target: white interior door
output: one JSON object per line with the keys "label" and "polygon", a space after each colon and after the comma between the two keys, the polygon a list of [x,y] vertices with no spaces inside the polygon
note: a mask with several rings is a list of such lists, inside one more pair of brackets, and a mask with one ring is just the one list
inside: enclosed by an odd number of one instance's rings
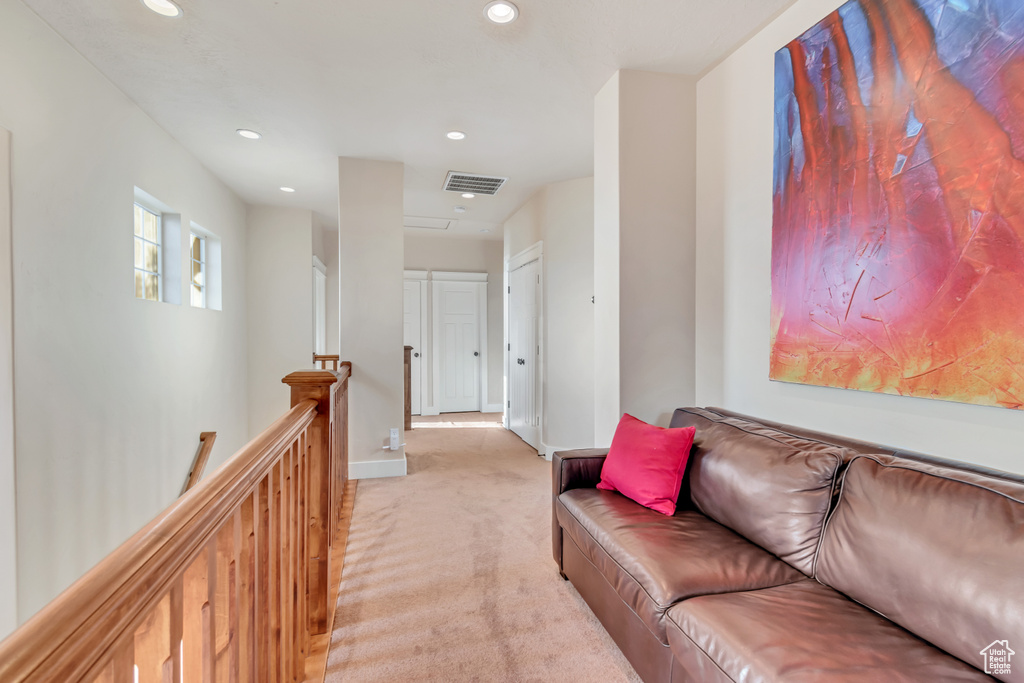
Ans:
{"label": "white interior door", "polygon": [[404,345],[413,347],[411,355],[411,412],[415,415],[422,415],[422,396],[421,369],[423,361],[422,336],[423,313],[421,303],[421,297],[422,289],[425,283],[420,281],[405,281],[404,286],[404,322],[403,329]]}
{"label": "white interior door", "polygon": [[481,340],[481,285],[475,282],[442,282],[434,281],[435,297],[436,343],[434,351],[437,357],[439,371],[435,380],[438,384],[440,413],[477,411],[481,409],[480,390],[483,350]]}
{"label": "white interior door", "polygon": [[540,448],[540,414],[538,397],[540,352],[538,323],[539,319],[539,309],[538,302],[540,277],[539,260],[534,260],[509,273],[509,344],[508,427],[534,448]]}

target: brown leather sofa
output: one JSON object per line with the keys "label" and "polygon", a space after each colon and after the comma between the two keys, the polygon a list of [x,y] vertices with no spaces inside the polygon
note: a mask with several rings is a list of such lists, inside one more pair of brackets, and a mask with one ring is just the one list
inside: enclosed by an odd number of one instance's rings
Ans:
{"label": "brown leather sofa", "polygon": [[[696,426],[696,437],[674,517],[646,509],[619,494],[596,489],[606,450],[562,451],[553,457],[553,552],[561,573],[572,582],[645,682],[786,681],[1024,681],[1024,477],[761,420],[717,408],[676,410],[672,427]],[[992,676],[986,675],[986,648],[990,645]]]}

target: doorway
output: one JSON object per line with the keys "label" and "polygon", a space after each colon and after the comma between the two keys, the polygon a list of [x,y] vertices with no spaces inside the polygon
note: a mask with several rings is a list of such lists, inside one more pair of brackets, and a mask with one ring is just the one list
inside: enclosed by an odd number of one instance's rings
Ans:
{"label": "doorway", "polygon": [[509,325],[507,375],[508,379],[508,428],[529,444],[539,451],[541,444],[541,432],[542,398],[540,393],[541,381],[542,350],[540,329],[542,318],[542,263],[541,246],[539,243],[509,261],[508,271],[508,297]]}
{"label": "doorway", "polygon": [[486,329],[487,311],[486,294],[487,290],[486,273],[435,273],[432,280],[433,300],[433,352],[435,404],[440,413],[480,411],[486,401]]}

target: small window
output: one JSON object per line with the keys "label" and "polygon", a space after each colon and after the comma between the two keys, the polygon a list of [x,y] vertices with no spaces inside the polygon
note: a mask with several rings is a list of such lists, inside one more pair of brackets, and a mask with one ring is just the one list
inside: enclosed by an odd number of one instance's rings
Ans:
{"label": "small window", "polygon": [[134,207],[135,289],[136,298],[157,301],[161,301],[161,216],[136,203]]}
{"label": "small window", "polygon": [[206,264],[207,260],[207,238],[190,232],[191,285],[191,306],[199,308],[207,308]]}

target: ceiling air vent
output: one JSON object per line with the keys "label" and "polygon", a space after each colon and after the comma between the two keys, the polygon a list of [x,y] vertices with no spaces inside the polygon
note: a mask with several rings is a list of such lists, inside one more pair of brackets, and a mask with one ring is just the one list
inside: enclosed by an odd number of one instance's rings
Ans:
{"label": "ceiling air vent", "polygon": [[450,170],[445,181],[444,190],[455,192],[488,195],[494,195],[507,182],[508,178],[455,172]]}
{"label": "ceiling air vent", "polygon": [[404,216],[404,227],[411,228],[437,230],[448,230],[452,221],[445,219],[422,217]]}

